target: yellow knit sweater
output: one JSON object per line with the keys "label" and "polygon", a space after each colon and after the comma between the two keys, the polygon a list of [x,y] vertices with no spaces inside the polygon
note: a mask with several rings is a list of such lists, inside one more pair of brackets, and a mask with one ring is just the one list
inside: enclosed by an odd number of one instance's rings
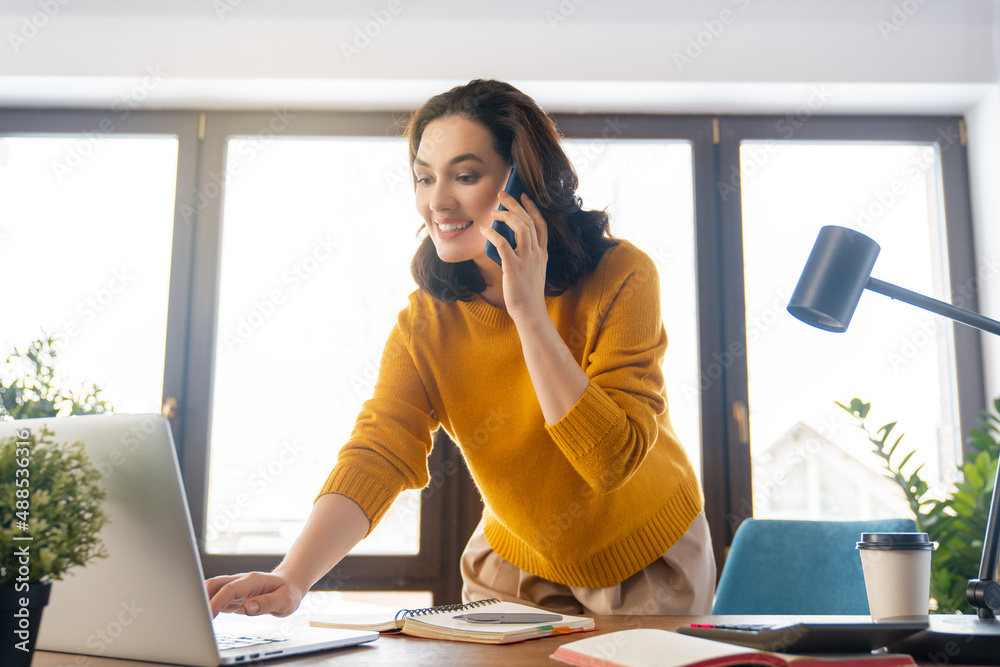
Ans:
{"label": "yellow knit sweater", "polygon": [[606,252],[595,272],[562,295],[545,299],[550,317],[591,382],[580,401],[555,425],[546,426],[524,361],[517,330],[508,314],[477,297],[469,302],[442,303],[420,290],[412,293],[386,343],[373,396],[363,406],[354,429],[321,493],[340,493],[356,501],[375,526],[401,490],[426,486],[430,478],[426,459],[432,445],[432,432],[440,425],[460,447],[485,503],[485,534],[491,546],[505,560],[537,575],[566,585],[601,587],[619,583],[661,556],[685,531],[704,504],[692,466],[670,425],[661,367],[668,339],[660,315],[659,280],[655,266],[646,254],[624,240]]}

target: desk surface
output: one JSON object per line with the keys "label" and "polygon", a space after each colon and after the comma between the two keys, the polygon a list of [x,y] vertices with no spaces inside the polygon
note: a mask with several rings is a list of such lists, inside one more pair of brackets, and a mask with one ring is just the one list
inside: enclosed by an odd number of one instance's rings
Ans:
{"label": "desk surface", "polygon": [[[296,667],[335,666],[341,665],[362,666],[404,665],[440,667],[474,665],[482,667],[509,667],[513,665],[557,665],[548,657],[562,644],[590,636],[596,633],[577,633],[569,635],[544,638],[513,644],[497,646],[416,638],[403,635],[383,635],[373,643],[352,648],[259,663],[264,666],[292,665]],[[635,628],[658,628],[670,630],[694,622],[765,622],[772,623],[803,619],[801,617],[763,616],[594,616],[597,627],[596,634]],[[31,667],[150,667],[153,663],[91,657],[83,658],[74,655],[46,652],[38,652]],[[822,617],[829,622],[843,617]]]}

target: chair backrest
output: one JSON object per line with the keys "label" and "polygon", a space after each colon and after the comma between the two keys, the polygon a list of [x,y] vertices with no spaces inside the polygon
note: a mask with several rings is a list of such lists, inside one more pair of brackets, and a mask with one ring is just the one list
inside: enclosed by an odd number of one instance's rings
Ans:
{"label": "chair backrest", "polygon": [[721,575],[712,614],[807,614],[811,615],[870,614],[860,559],[856,546],[862,532],[913,532],[916,524],[912,519],[891,519],[860,521],[808,521],[747,519],[738,527]]}

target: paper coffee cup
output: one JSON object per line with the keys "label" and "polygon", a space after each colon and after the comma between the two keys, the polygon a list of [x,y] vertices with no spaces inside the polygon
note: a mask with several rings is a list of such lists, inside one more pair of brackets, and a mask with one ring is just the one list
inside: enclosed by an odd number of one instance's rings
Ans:
{"label": "paper coffee cup", "polygon": [[926,620],[929,611],[931,554],[936,545],[930,542],[926,533],[862,533],[861,540],[857,545],[861,558],[871,617],[875,621]]}

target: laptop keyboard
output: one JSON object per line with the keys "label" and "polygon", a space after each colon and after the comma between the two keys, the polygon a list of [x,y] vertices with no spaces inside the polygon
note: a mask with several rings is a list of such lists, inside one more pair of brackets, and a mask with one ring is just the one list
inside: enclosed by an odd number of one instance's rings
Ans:
{"label": "laptop keyboard", "polygon": [[217,634],[216,639],[217,645],[219,650],[226,650],[237,649],[283,641],[281,639],[256,636],[229,635],[227,634]]}

